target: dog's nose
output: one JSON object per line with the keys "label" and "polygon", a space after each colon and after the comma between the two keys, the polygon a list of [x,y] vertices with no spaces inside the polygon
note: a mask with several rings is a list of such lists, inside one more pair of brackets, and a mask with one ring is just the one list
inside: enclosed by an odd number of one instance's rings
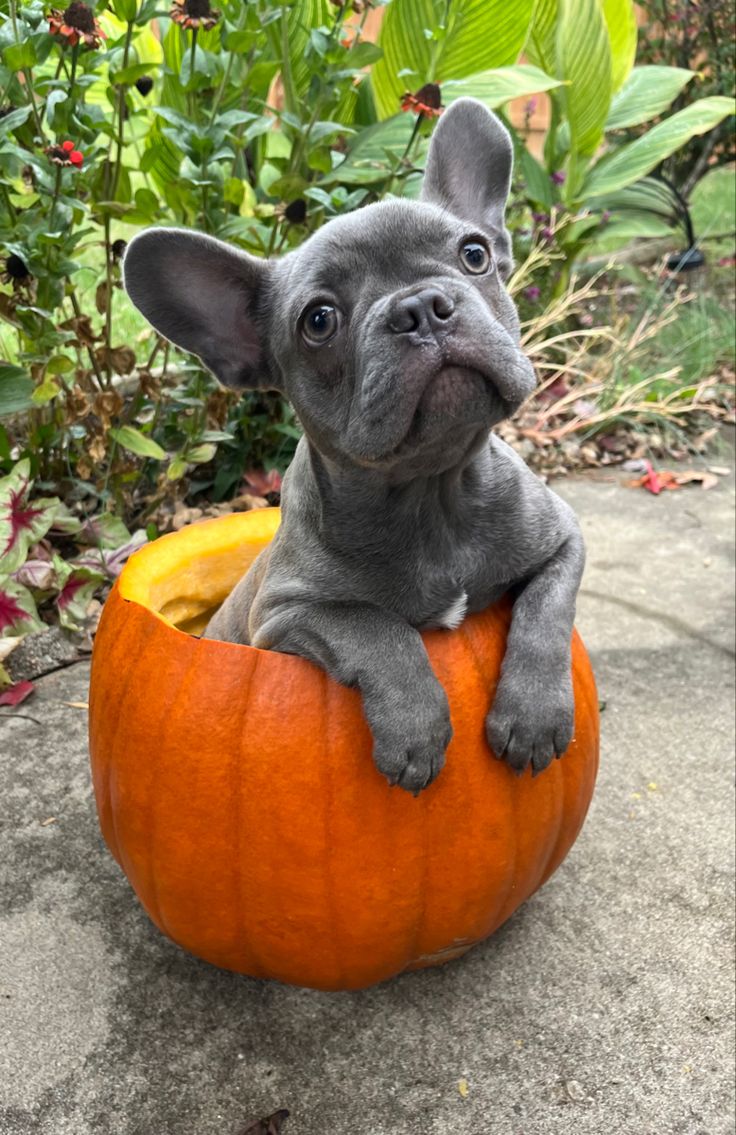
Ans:
{"label": "dog's nose", "polygon": [[421,337],[432,335],[447,328],[455,309],[452,299],[444,292],[438,288],[426,288],[419,292],[396,299],[391,306],[388,317],[388,324],[391,330],[398,334],[416,333]]}

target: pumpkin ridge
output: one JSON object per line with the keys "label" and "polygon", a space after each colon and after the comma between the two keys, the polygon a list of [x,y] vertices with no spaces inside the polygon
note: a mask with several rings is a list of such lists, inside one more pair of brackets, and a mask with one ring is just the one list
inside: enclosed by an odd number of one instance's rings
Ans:
{"label": "pumpkin ridge", "polygon": [[[155,635],[156,627],[147,620],[134,619],[130,621],[124,620],[117,636],[113,641],[109,665],[115,676],[115,684],[110,683],[109,690],[117,689],[118,674],[122,688],[115,708],[117,720],[124,721],[128,702],[132,701],[137,711],[138,692],[132,677],[137,677],[131,660],[134,654],[125,649],[128,635],[135,641],[141,638],[144,651]],[[120,746],[126,738],[122,729],[115,729],[111,743],[106,771],[108,776],[101,789],[101,794],[109,803],[113,840],[120,852],[118,861],[126,876],[132,879],[131,870],[134,866],[125,848],[125,841],[120,838],[117,820],[118,809],[115,797],[116,788],[119,788]],[[122,657],[122,664],[118,666],[118,659]]]}
{"label": "pumpkin ridge", "polygon": [[343,929],[334,899],[335,889],[335,874],[332,865],[333,861],[330,853],[331,837],[334,827],[335,799],[331,755],[332,743],[329,706],[331,695],[332,685],[326,672],[322,671],[320,685],[320,702],[321,734],[324,745],[321,778],[324,796],[325,812],[323,829],[325,853],[323,867],[326,905],[329,918],[335,932],[329,936],[334,970],[339,986],[345,981],[345,973],[337,943],[338,936],[342,939]]}
{"label": "pumpkin ridge", "polygon": [[[168,916],[164,919],[160,887],[155,864],[155,850],[158,827],[160,794],[158,790],[160,785],[162,765],[157,761],[152,763],[155,771],[149,784],[148,803],[148,868],[149,892],[157,913],[157,921],[166,934],[174,940],[178,942],[178,934],[170,930]],[[186,664],[176,686],[172,689],[171,696],[159,704],[159,715],[163,723],[161,735],[161,748],[165,748],[165,743],[178,719],[173,711],[193,670],[197,668],[196,650],[188,652]]]}
{"label": "pumpkin ridge", "polygon": [[[575,751],[559,758],[560,765],[570,757],[580,759],[583,754],[577,750],[579,744],[582,750],[582,741],[578,743],[577,734],[578,722],[584,722],[594,718],[597,722],[597,692],[590,665],[584,652],[580,650],[582,642],[574,630],[572,646],[573,685],[575,692],[575,735],[571,744]],[[591,791],[588,786],[585,767],[581,767],[579,776],[575,778],[576,788],[573,811],[580,817],[575,831],[571,831],[562,822],[552,853],[547,863],[539,886],[544,884],[557,868],[573,845],[584,823],[588,808],[581,805],[584,798],[590,800]],[[563,786],[563,801],[562,820],[564,821],[570,802],[571,777],[567,775],[562,778]],[[596,756],[593,778],[594,783],[597,772],[598,762]]]}
{"label": "pumpkin ridge", "polygon": [[243,864],[247,865],[247,856],[244,852],[243,832],[246,830],[243,816],[244,782],[247,778],[247,763],[244,758],[244,740],[246,733],[246,717],[255,675],[260,661],[260,655],[257,651],[250,655],[253,661],[249,669],[246,688],[241,696],[244,709],[238,715],[240,721],[237,746],[233,745],[232,774],[230,778],[231,792],[231,812],[234,816],[234,853],[231,857],[234,882],[234,891],[237,898],[234,913],[234,921],[240,953],[244,943],[247,943],[247,951],[254,963],[250,971],[255,977],[266,972],[254,944],[258,937],[246,934],[247,909],[243,872]]}
{"label": "pumpkin ridge", "polygon": [[[510,829],[516,830],[516,802],[517,796],[508,775],[498,779],[503,782],[507,809],[510,798],[514,811],[514,824],[506,823],[505,829],[501,834],[502,840],[511,852],[506,869],[506,884],[498,898],[497,903],[487,917],[483,938],[509,917],[503,914],[515,882],[518,851],[516,839],[508,841],[508,833]],[[470,633],[466,620],[458,629],[464,632],[463,636],[469,647],[476,669],[487,692],[488,702],[485,712],[485,717],[490,712],[498,683],[498,674],[495,679],[493,689],[488,689],[488,682],[475,640],[474,635]],[[487,742],[484,716],[483,729],[483,740],[488,759],[492,761],[499,761]],[[493,631],[495,637],[496,629],[494,624]]]}
{"label": "pumpkin ridge", "polygon": [[[100,817],[100,824],[107,832],[109,846],[117,862],[121,865],[121,852],[115,824],[115,811],[112,804],[110,783],[112,772],[112,754],[108,752],[99,764],[95,762],[94,742],[96,721],[105,719],[107,708],[112,699],[111,687],[104,684],[104,675],[100,682],[96,681],[96,671],[104,668],[101,660],[96,663],[94,654],[90,676],[89,701],[89,720],[88,727],[94,788]],[[110,610],[104,611],[97,631],[96,640],[101,643],[100,650],[107,642],[109,633],[112,642],[112,622]],[[115,602],[115,585],[107,602]]]}
{"label": "pumpkin ridge", "polygon": [[[553,761],[560,769],[555,781],[553,796],[556,812],[554,830],[554,835],[549,836],[546,854],[544,855],[541,869],[538,874],[531,892],[535,893],[542,885],[547,876],[549,868],[556,858],[563,835],[564,818],[566,814],[568,779],[565,769],[561,767],[561,762],[569,758],[563,754],[560,758],[553,757]],[[548,768],[542,771],[539,775],[543,776],[552,770]],[[570,759],[575,759],[577,754],[568,754]]]}
{"label": "pumpkin ridge", "polygon": [[[434,857],[430,855],[430,828],[434,826],[432,816],[434,795],[431,787],[413,802],[415,809],[419,808],[418,841],[421,849],[420,853],[421,873],[418,892],[419,906],[416,912],[414,931],[404,968],[410,967],[435,950],[434,942],[427,942],[428,931],[432,935],[437,919],[437,908],[436,895],[441,892],[441,888],[436,887],[432,878],[434,866]],[[452,683],[451,676],[443,665],[441,657],[434,655],[430,659],[433,672],[447,694]],[[438,779],[449,774],[448,766],[454,755],[453,737],[448,748],[445,765],[438,775]],[[449,632],[439,630],[439,634],[443,635]]]}
{"label": "pumpkin ridge", "polygon": [[[508,839],[508,832],[513,830],[514,836],[508,843],[510,854],[506,874],[506,884],[493,911],[488,923],[491,929],[502,925],[517,907],[516,896],[512,893],[515,889],[517,868],[519,857],[518,840],[515,835],[518,825],[518,794],[514,790],[509,778],[517,775],[507,768],[508,775],[503,777],[503,781],[506,791],[506,814],[511,814],[511,820],[506,822],[504,838]],[[511,899],[511,909],[506,911]],[[500,760],[493,754],[491,759]]]}

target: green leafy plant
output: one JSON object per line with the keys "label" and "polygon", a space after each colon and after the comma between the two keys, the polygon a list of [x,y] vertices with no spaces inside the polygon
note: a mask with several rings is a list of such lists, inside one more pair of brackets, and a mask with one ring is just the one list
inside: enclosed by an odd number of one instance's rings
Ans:
{"label": "green leafy plant", "polygon": [[[734,10],[731,0],[639,0],[639,6],[647,16],[647,34],[640,39],[639,54],[642,63],[656,66],[669,65],[671,69],[691,69],[697,72],[696,81],[675,94],[674,109],[681,109],[693,99],[695,90],[701,95],[734,96],[736,80],[736,39],[734,35]],[[725,119],[708,134],[696,136],[665,160],[662,170],[687,200],[696,184],[708,170],[732,163],[736,158],[736,140],[731,119]]]}
{"label": "green leafy plant", "polygon": [[[699,99],[650,126],[697,76],[686,68],[657,65],[633,66],[638,36],[631,0],[540,0],[526,51],[532,62],[560,80],[560,86],[550,91],[551,117],[542,164],[521,143],[517,149],[528,195],[544,229],[553,213],[577,217],[577,222],[565,228],[562,246],[566,263],[558,282],[563,288],[572,265],[603,222],[611,236],[619,225],[622,239],[630,234],[632,221],[637,221],[639,235],[661,235],[662,223],[679,223],[681,216],[677,198],[665,185],[646,175],[696,137],[709,133],[734,111],[734,100],[717,94]],[[648,125],[640,136],[622,144],[619,131]]]}
{"label": "green leafy plant", "polygon": [[[389,8],[381,46],[362,36],[373,3],[323,0],[224,0],[216,12],[206,0],[174,0],[167,16],[150,0],[112,0],[94,5],[75,0],[62,11],[12,0],[0,28],[0,239],[2,243],[0,414],[0,466],[8,470],[19,455],[29,458],[34,478],[57,489],[79,514],[111,509],[128,523],[147,516],[160,501],[205,492],[217,499],[235,492],[249,468],[287,465],[300,432],[290,410],[279,399],[248,394],[239,401],[219,390],[197,364],[174,353],[133,313],[121,290],[121,261],[128,237],[144,225],[171,222],[197,227],[262,255],[286,252],[334,215],[410,187],[413,153],[432,126],[429,114],[401,112],[402,92],[415,75],[409,56],[383,92],[380,76],[384,50],[394,59],[403,51],[400,27]],[[528,31],[532,3],[522,5],[512,19],[464,0],[437,31],[432,53],[442,80],[515,59]],[[504,101],[519,90],[542,89],[552,82],[537,69],[508,67],[485,75],[490,102]],[[474,61],[471,41],[499,21],[505,31]],[[379,121],[377,103],[386,109],[391,100],[392,123]]]}

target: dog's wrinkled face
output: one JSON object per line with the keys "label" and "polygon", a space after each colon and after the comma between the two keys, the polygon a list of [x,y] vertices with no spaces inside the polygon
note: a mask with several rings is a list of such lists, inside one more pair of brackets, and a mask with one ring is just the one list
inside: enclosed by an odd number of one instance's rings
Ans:
{"label": "dog's wrinkled face", "polygon": [[277,371],[304,424],[322,452],[346,455],[361,464],[378,466],[454,464],[455,451],[465,450],[473,436],[512,412],[531,390],[531,374],[518,350],[518,324],[515,309],[501,281],[491,233],[467,223],[436,206],[399,200],[374,205],[332,222],[277,266],[267,318],[268,337]]}
{"label": "dog's wrinkled face", "polygon": [[442,117],[431,143],[421,203],[395,198],[331,221],[299,248],[274,262],[260,261],[201,235],[170,229],[149,230],[132,241],[125,259],[125,282],[131,298],[163,335],[196,354],[228,385],[276,387],[289,397],[318,452],[339,461],[385,470],[393,476],[412,476],[454,467],[493,425],[514,411],[534,388],[533,370],[519,349],[519,329],[515,308],[503,284],[510,270],[510,241],[502,220],[511,172],[511,147],[506,131],[481,104],[461,99]]}

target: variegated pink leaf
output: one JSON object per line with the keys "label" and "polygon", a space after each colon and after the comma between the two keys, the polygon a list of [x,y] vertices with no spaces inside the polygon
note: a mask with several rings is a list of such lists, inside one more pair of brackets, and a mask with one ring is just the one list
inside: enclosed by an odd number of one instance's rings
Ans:
{"label": "variegated pink leaf", "polygon": [[0,574],[7,575],[19,568],[26,559],[28,548],[42,538],[50,528],[58,507],[58,502],[50,499],[29,500],[30,480],[30,462],[24,459],[16,465],[7,477],[0,479]]}
{"label": "variegated pink leaf", "polygon": [[39,617],[33,597],[28,589],[14,579],[0,576],[0,637],[13,637],[43,629],[45,625]]}
{"label": "variegated pink leaf", "polygon": [[135,532],[126,543],[114,549],[90,549],[75,557],[72,563],[77,566],[99,570],[104,570],[110,578],[116,578],[131,555],[148,541],[145,531],[141,529]]}
{"label": "variegated pink leaf", "polygon": [[13,573],[13,579],[25,586],[37,590],[50,590],[55,586],[56,574],[52,565],[49,561],[38,559],[28,559],[18,570]]}
{"label": "variegated pink leaf", "polygon": [[56,598],[56,604],[59,616],[59,621],[62,626],[71,630],[79,630],[84,626],[88,605],[98,587],[104,578],[100,572],[83,568],[72,568],[62,588]]}

